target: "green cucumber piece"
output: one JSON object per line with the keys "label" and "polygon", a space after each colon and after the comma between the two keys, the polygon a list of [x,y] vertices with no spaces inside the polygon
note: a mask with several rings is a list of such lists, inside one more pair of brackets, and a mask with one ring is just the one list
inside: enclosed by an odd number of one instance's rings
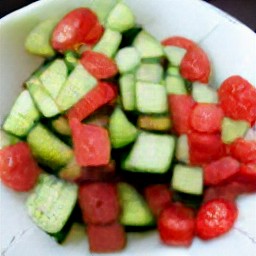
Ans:
{"label": "green cucumber piece", "polygon": [[166,78],[166,89],[168,94],[184,95],[188,94],[188,92],[186,88],[186,84],[183,78],[179,76],[172,76],[168,75]]}
{"label": "green cucumber piece", "polygon": [[67,67],[64,61],[60,59],[56,59],[45,70],[40,74],[39,79],[41,80],[42,84],[49,94],[53,99],[56,99],[61,89],[67,78],[67,71],[68,73]]}
{"label": "green cucumber piece", "polygon": [[155,220],[153,215],[143,197],[139,194],[135,188],[130,185],[126,183],[118,183],[118,190],[120,201],[120,203],[122,210],[121,214],[120,219],[121,224],[127,226],[148,226],[154,224]]}
{"label": "green cucumber piece", "polygon": [[62,111],[65,111],[71,107],[76,103],[87,93],[97,85],[97,80],[87,71],[85,69],[81,64],[78,64],[72,72],[67,79],[60,92],[56,100],[56,102]]}
{"label": "green cucumber piece", "polygon": [[225,117],[222,122],[222,130],[221,128],[222,133],[221,136],[223,143],[228,144],[229,144],[236,140],[237,138],[244,137],[250,127],[250,125],[247,121],[241,120],[233,120],[230,118]]}
{"label": "green cucumber piece", "polygon": [[186,165],[176,164],[174,168],[172,180],[171,184],[173,189],[184,193],[196,195],[201,195],[203,192],[203,172],[202,168],[198,167],[184,166]]}
{"label": "green cucumber piece", "polygon": [[118,107],[117,107],[112,114],[110,118],[109,126],[109,130],[111,142],[113,148],[120,148],[125,146],[129,144],[135,140],[137,136],[138,132],[137,128],[129,121],[123,111]]}
{"label": "green cucumber piece", "polygon": [[134,27],[122,33],[122,38],[121,43],[119,48],[121,49],[126,47],[130,47],[132,44],[135,38],[139,33],[140,31],[141,33],[142,28],[140,27]]}
{"label": "green cucumber piece", "polygon": [[133,47],[126,47],[121,49],[116,53],[115,60],[120,73],[126,73],[131,71],[135,69],[139,64],[141,59],[140,60],[140,56],[137,50]]}
{"label": "green cucumber piece", "polygon": [[147,32],[143,30],[136,36],[136,37],[134,40],[133,45],[139,52],[141,56],[141,58],[153,58],[162,57],[164,54],[163,48],[159,41]]}
{"label": "green cucumber piece", "polygon": [[136,109],[136,104],[135,87],[136,83],[135,82],[135,76],[132,74],[124,74],[126,75],[122,75],[119,80],[120,87],[120,91],[123,108],[127,111],[132,111]]}
{"label": "green cucumber piece", "polygon": [[158,63],[153,64],[145,63],[141,63],[136,72],[136,79],[139,81],[141,81],[155,83],[159,83],[163,78],[163,73],[164,73],[162,65],[161,65]]}
{"label": "green cucumber piece", "polygon": [[20,94],[16,100],[12,108],[3,125],[3,129],[7,132],[19,137],[23,137],[27,135],[30,130],[38,120],[40,118],[40,114],[37,109],[31,97],[29,91],[25,90],[20,93]]}
{"label": "green cucumber piece", "polygon": [[79,54],[76,52],[71,51],[67,51],[66,53],[65,51],[64,60],[65,62],[69,73],[73,71],[73,69],[77,66],[79,58]]}
{"label": "green cucumber piece", "polygon": [[165,53],[167,58],[171,64],[172,65],[177,67],[180,66],[182,60],[187,51],[186,50],[186,49],[174,46],[166,46],[164,47],[164,51]]}
{"label": "green cucumber piece", "polygon": [[37,225],[39,227],[46,232],[53,234],[58,232],[62,230],[69,218],[74,208],[76,203],[78,190],[77,185],[69,183],[59,179],[52,175],[44,174],[40,174],[39,181],[34,191],[28,198],[26,204],[29,215],[32,219]]}
{"label": "green cucumber piece", "polygon": [[153,116],[141,115],[143,116],[139,116],[137,123],[138,127],[145,130],[154,131],[163,131],[161,132],[169,131],[171,128],[171,122],[170,117],[164,116]]}
{"label": "green cucumber piece", "polygon": [[59,116],[59,117],[51,121],[51,124],[54,130],[61,135],[66,136],[71,136],[71,131],[68,121],[65,117],[61,116]]}
{"label": "green cucumber piece", "polygon": [[48,19],[44,21],[43,21],[36,26],[29,34],[26,39],[25,43],[25,47],[27,51],[33,54],[38,55],[44,57],[51,57],[55,55],[55,52],[51,45],[51,37],[53,30],[57,24],[58,20],[52,19]]}
{"label": "green cucumber piece", "polygon": [[106,29],[104,32],[104,33],[99,42],[94,46],[93,51],[105,54],[107,56],[110,58],[114,57],[114,56],[116,53],[121,42],[122,36],[118,31],[115,31],[110,29]]}
{"label": "green cucumber piece", "polygon": [[172,76],[176,76],[181,77],[180,70],[179,72],[179,67],[174,67],[176,66],[169,65],[167,69],[167,75]]}
{"label": "green cucumber piece", "polygon": [[123,168],[128,171],[136,172],[140,172],[161,174],[166,173],[169,169],[171,165],[174,152],[175,148],[175,138],[169,135],[165,135],[155,134],[147,132],[141,132],[138,137],[131,151],[128,156],[125,160],[123,164]]}
{"label": "green cucumber piece", "polygon": [[115,30],[122,33],[122,32],[126,31],[131,28],[135,26],[135,16],[127,5],[121,2],[117,4],[116,4],[114,8],[112,9],[107,18],[106,27],[110,29]]}
{"label": "green cucumber piece", "polygon": [[137,82],[136,85],[136,100],[137,110],[142,113],[149,114],[162,114],[167,112],[168,110],[167,97],[165,86],[158,84],[146,82]]}
{"label": "green cucumber piece", "polygon": [[199,82],[194,82],[192,85],[192,96],[195,101],[201,103],[218,103],[218,95],[216,90],[205,84],[197,83]]}
{"label": "green cucumber piece", "polygon": [[50,131],[47,128],[40,124],[37,124],[30,132],[27,137],[27,141],[31,149],[32,153],[38,161],[40,163],[51,168],[51,169],[56,170],[64,166],[69,163],[73,156],[73,152],[71,148],[64,143]]}
{"label": "green cucumber piece", "polygon": [[26,82],[26,86],[30,93],[37,107],[44,116],[48,118],[56,115],[60,113],[60,109],[47,91],[41,82],[38,77],[33,76]]}
{"label": "green cucumber piece", "polygon": [[0,150],[7,146],[15,144],[21,141],[20,140],[16,137],[12,135],[7,133],[1,129],[0,130]]}
{"label": "green cucumber piece", "polygon": [[184,135],[179,136],[177,140],[176,152],[175,155],[178,160],[184,163],[188,164],[189,162],[189,150],[188,139],[187,135],[183,134]]}
{"label": "green cucumber piece", "polygon": [[58,175],[61,179],[67,180],[70,181],[74,181],[80,177],[81,177],[82,172],[82,168],[77,163],[75,158],[76,157],[72,158],[70,162],[65,166],[59,170]]}

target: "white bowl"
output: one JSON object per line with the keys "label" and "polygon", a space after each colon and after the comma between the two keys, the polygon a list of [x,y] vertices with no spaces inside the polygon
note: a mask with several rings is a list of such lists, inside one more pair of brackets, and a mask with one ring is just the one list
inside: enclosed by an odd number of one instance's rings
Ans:
{"label": "white bowl", "polygon": [[[256,86],[256,36],[251,30],[228,15],[206,3],[198,0],[126,0],[127,4],[131,7],[137,18],[138,23],[143,25],[146,29],[160,39],[173,35],[180,35],[188,37],[199,43],[208,53],[213,65],[213,74],[212,85],[217,88],[224,79],[233,74],[240,74]],[[0,68],[1,72],[0,87],[0,124],[9,110],[21,88],[23,82],[42,61],[41,59],[27,54],[24,49],[24,40],[31,29],[39,22],[49,17],[59,16],[76,7],[89,5],[91,0],[42,0],[0,19],[0,35],[1,39],[0,50]],[[1,250],[1,256],[39,256],[98,255],[89,253],[87,241],[83,228],[77,227],[68,238],[64,245],[59,245],[51,238],[35,226],[27,215],[24,202],[28,194],[15,193],[0,184],[1,194],[0,218]],[[115,254],[120,256],[137,255],[151,256],[155,255],[190,256],[239,256],[243,255],[250,256],[256,256],[256,195],[250,195],[239,199],[238,203],[240,211],[239,217],[232,231],[218,239],[207,242],[195,239],[191,248],[180,248],[168,247],[161,244],[156,232],[145,234],[129,234],[127,248],[122,252]]]}

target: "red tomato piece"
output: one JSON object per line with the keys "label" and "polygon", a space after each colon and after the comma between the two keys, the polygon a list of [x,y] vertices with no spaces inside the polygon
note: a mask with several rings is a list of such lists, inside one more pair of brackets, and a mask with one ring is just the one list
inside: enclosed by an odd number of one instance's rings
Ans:
{"label": "red tomato piece", "polygon": [[198,236],[202,239],[206,240],[221,236],[229,231],[233,226],[238,215],[238,210],[236,206],[233,202],[223,199],[214,199],[209,201],[201,206],[197,215],[196,222],[196,232]]}
{"label": "red tomato piece", "polygon": [[166,185],[158,184],[156,185],[152,185],[145,188],[145,192],[144,190],[146,200],[151,210],[155,216],[159,216],[163,209],[170,205],[171,201],[171,194],[170,190]]}
{"label": "red tomato piece", "polygon": [[109,136],[107,130],[101,127],[98,127],[93,125],[89,125],[81,124],[79,120],[75,119],[70,119],[70,125],[72,133],[72,138],[74,145],[75,156],[77,163],[81,166],[94,166],[107,165],[110,160],[110,149],[111,149]]}
{"label": "red tomato piece", "polygon": [[181,246],[189,246],[192,242],[195,235],[195,220],[194,213],[192,209],[186,207],[180,203],[175,203],[163,210],[159,217],[158,222],[158,229],[162,242],[168,245]]}
{"label": "red tomato piece", "polygon": [[238,160],[243,163],[251,163],[256,164],[256,140],[252,141],[248,141],[242,138],[239,138],[233,142],[230,147],[230,152],[232,156]]}
{"label": "red tomato piece", "polygon": [[98,20],[96,14],[91,11],[90,9],[81,7],[73,10],[64,16],[59,22],[55,28],[53,32],[51,41],[53,48],[57,50],[62,52],[70,49],[74,49],[85,42],[86,37],[93,28],[97,24]]}
{"label": "red tomato piece", "polygon": [[209,134],[194,132],[192,132],[188,134],[189,151],[190,155],[190,163],[194,165],[200,165],[204,164],[209,163],[222,157],[226,154],[225,151],[225,146],[222,142],[221,140],[221,136],[218,134]]}
{"label": "red tomato piece", "polygon": [[204,51],[199,47],[197,46],[193,46],[188,49],[182,60],[180,67],[180,72],[183,77],[188,80],[192,82],[197,81],[203,83],[208,83],[211,71],[210,61],[209,61],[208,57]]}
{"label": "red tomato piece", "polygon": [[161,45],[168,46],[174,46],[183,48],[188,50],[191,46],[196,46],[196,43],[191,40],[184,37],[177,36],[173,36],[168,38],[167,38],[161,42],[163,44]]}
{"label": "red tomato piece", "polygon": [[90,72],[95,78],[100,79],[110,78],[117,74],[118,70],[116,65],[114,61],[105,55],[101,53],[90,51],[85,51],[82,55],[80,62],[88,72]]}
{"label": "red tomato piece", "polygon": [[224,116],[223,112],[221,108],[215,104],[214,104],[201,103],[196,105],[191,114],[191,127],[197,131],[202,132],[211,133],[220,131],[221,129],[222,120]]}
{"label": "red tomato piece", "polygon": [[33,158],[29,146],[24,142],[20,142],[14,145],[8,146],[0,150],[0,177],[3,183],[8,187],[14,190],[19,191],[27,191],[33,188],[35,184],[40,173],[40,170],[36,162]]}
{"label": "red tomato piece", "polygon": [[190,95],[178,95],[170,94],[172,95],[168,95],[168,99],[170,112],[172,121],[173,121],[173,125],[174,129],[179,135],[184,133],[188,133],[190,129],[190,116],[192,111],[195,104],[194,100],[193,99]]}
{"label": "red tomato piece", "polygon": [[98,21],[86,36],[84,40],[85,43],[89,45],[93,45],[97,43],[100,39],[102,36],[104,32],[104,28]]}
{"label": "red tomato piece", "polygon": [[233,158],[228,156],[229,157],[224,157],[210,163],[203,168],[204,174],[204,181],[205,185],[216,185],[221,183],[225,181],[239,172],[240,168],[240,164],[237,160]]}
{"label": "red tomato piece", "polygon": [[105,82],[99,82],[97,86],[94,88],[88,93],[77,103],[68,111],[67,115],[70,121],[73,118],[77,119],[81,121],[87,117],[100,107],[106,104],[111,101],[117,97],[117,90],[115,86],[109,83]]}
{"label": "red tomato piece", "polygon": [[221,106],[226,116],[227,116],[236,120],[245,120],[253,124],[256,120],[256,89],[246,80],[239,76],[231,76],[224,81],[221,85],[218,91],[219,98]]}
{"label": "red tomato piece", "polygon": [[89,224],[87,228],[87,231],[89,243],[89,247],[91,252],[100,253],[105,253],[110,252],[110,253],[122,250],[125,246],[126,242],[126,235],[123,226],[122,226],[118,223],[112,223],[114,224],[104,225],[105,226],[93,225]]}
{"label": "red tomato piece", "polygon": [[94,182],[96,183],[91,183],[80,186],[79,191],[79,204],[81,208],[84,222],[92,224],[107,224],[117,220],[120,212],[119,205],[117,190],[116,185],[108,183]]}

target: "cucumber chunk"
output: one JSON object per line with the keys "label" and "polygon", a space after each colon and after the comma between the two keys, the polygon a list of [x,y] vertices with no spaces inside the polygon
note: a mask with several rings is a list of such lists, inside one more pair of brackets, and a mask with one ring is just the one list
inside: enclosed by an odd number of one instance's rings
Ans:
{"label": "cucumber chunk", "polygon": [[145,82],[137,82],[136,85],[136,98],[137,110],[142,113],[151,114],[160,114],[168,112],[167,96],[165,88],[165,86],[162,86],[164,85]]}
{"label": "cucumber chunk", "polygon": [[58,20],[52,19],[48,19],[38,24],[29,34],[26,39],[25,43],[25,47],[27,51],[33,54],[38,55],[44,57],[51,57],[55,55],[55,52],[51,45],[51,37],[53,30],[57,24]]}
{"label": "cucumber chunk", "polygon": [[165,135],[155,134],[147,132],[141,132],[138,137],[131,151],[128,156],[125,160],[122,167],[126,170],[136,172],[154,173],[161,174],[166,173],[169,169],[171,165],[175,147],[175,142],[174,137],[169,135]]}
{"label": "cucumber chunk", "polygon": [[247,122],[243,120],[233,120],[229,118],[225,117],[222,122],[222,132],[221,136],[223,143],[228,144],[229,144],[236,140],[237,138],[244,137],[250,127],[250,124]]}
{"label": "cucumber chunk", "polygon": [[216,90],[205,84],[197,83],[199,82],[194,82],[192,85],[192,96],[195,101],[201,103],[218,103],[218,95]]}
{"label": "cucumber chunk", "polygon": [[168,94],[184,95],[188,94],[186,87],[186,86],[185,82],[183,78],[179,76],[172,76],[168,75],[166,78],[166,89]]}
{"label": "cucumber chunk", "polygon": [[124,74],[126,75],[122,75],[119,80],[120,87],[120,91],[123,108],[127,111],[132,111],[136,109],[136,104],[135,87],[136,83],[135,82],[135,76],[132,74]]}
{"label": "cucumber chunk", "polygon": [[161,65],[158,63],[152,64],[146,63],[142,63],[138,68],[136,74],[136,79],[139,81],[141,81],[155,83],[159,83],[163,78],[163,73],[164,73],[162,65]]}
{"label": "cucumber chunk", "polygon": [[75,158],[76,157],[72,158],[70,162],[65,166],[59,170],[58,175],[61,178],[65,180],[72,181],[74,181],[80,177],[81,177],[82,173],[82,169],[77,163]]}
{"label": "cucumber chunk", "polygon": [[71,131],[68,121],[65,117],[61,116],[59,116],[59,117],[51,121],[51,124],[54,130],[61,135],[66,136],[71,136]]}
{"label": "cucumber chunk", "polygon": [[122,33],[123,32],[135,26],[135,17],[129,7],[125,4],[121,2],[116,5],[115,6],[109,14],[107,18],[106,26],[111,29]]}
{"label": "cucumber chunk", "polygon": [[189,194],[200,195],[203,193],[203,172],[202,168],[198,167],[192,167],[179,164],[176,164],[174,168],[172,180],[172,188],[177,191]]}
{"label": "cucumber chunk", "polygon": [[180,66],[181,62],[183,58],[186,53],[186,49],[180,48],[181,47],[171,46],[167,46],[163,48],[167,58],[171,64],[172,65],[177,67]]}
{"label": "cucumber chunk", "polygon": [[132,47],[127,47],[120,49],[117,53],[115,59],[117,65],[120,72],[121,73],[125,73],[129,72],[133,70],[139,65],[140,61],[140,56],[136,48]]}
{"label": "cucumber chunk", "polygon": [[78,189],[76,185],[64,181],[59,179],[54,176],[45,174],[40,174],[39,181],[33,193],[29,197],[26,203],[28,214],[37,225],[39,227],[46,232],[51,233],[56,233],[60,231],[65,225],[69,218],[75,206],[77,198],[77,193]]}
{"label": "cucumber chunk", "polygon": [[164,132],[165,131],[169,131],[171,127],[171,121],[169,117],[165,116],[151,116],[141,115],[143,116],[139,116],[137,123],[138,127],[139,127],[142,129],[152,131],[160,131]]}
{"label": "cucumber chunk", "polygon": [[97,80],[90,74],[85,69],[81,64],[78,64],[69,76],[62,88],[56,100],[56,102],[62,111],[64,111],[68,109],[74,105],[76,103],[87,93],[97,85]]}
{"label": "cucumber chunk", "polygon": [[148,226],[154,224],[155,221],[153,215],[143,197],[139,194],[135,188],[130,185],[126,183],[119,183],[118,186],[118,190],[120,201],[120,203],[122,210],[121,214],[120,219],[121,224],[127,226]]}
{"label": "cucumber chunk", "polygon": [[37,77],[33,76],[26,82],[26,86],[28,89],[36,105],[42,114],[46,117],[52,117],[60,113],[60,109],[47,91],[41,82]]}
{"label": "cucumber chunk", "polygon": [[98,52],[104,54],[110,58],[114,57],[114,56],[116,53],[121,42],[122,36],[118,31],[115,31],[110,29],[106,29],[103,35],[98,43],[94,46],[93,51]]}
{"label": "cucumber chunk", "polygon": [[147,32],[143,30],[136,36],[136,37],[134,40],[133,45],[139,52],[142,58],[153,58],[162,57],[164,54],[163,48],[159,41]]}
{"label": "cucumber chunk", "polygon": [[42,125],[38,123],[31,131],[28,135],[27,141],[31,149],[32,153],[38,161],[40,163],[51,168],[51,169],[56,170],[64,166],[71,160],[73,156],[73,152],[71,148],[64,143],[51,132]]}
{"label": "cucumber chunk", "polygon": [[7,146],[15,144],[19,142],[20,140],[16,137],[7,133],[1,129],[0,130],[0,150]]}
{"label": "cucumber chunk", "polygon": [[178,160],[184,163],[189,163],[189,148],[187,135],[183,134],[184,135],[179,136],[177,142],[176,151],[175,155]]}
{"label": "cucumber chunk", "polygon": [[19,137],[22,137],[27,135],[30,130],[34,125],[40,117],[40,114],[37,109],[28,91],[26,90],[25,90],[20,93],[10,112],[3,125],[3,129],[8,132]]}
{"label": "cucumber chunk", "polygon": [[167,69],[167,75],[172,76],[176,76],[181,77],[180,70],[179,72],[179,67],[174,67],[176,66],[169,65]]}
{"label": "cucumber chunk", "polygon": [[110,136],[111,142],[113,148],[120,148],[125,146],[129,144],[135,140],[137,136],[138,132],[137,128],[130,122],[129,121],[122,110],[118,107],[117,107],[112,114],[110,118],[109,129]]}
{"label": "cucumber chunk", "polygon": [[71,51],[67,51],[66,53],[65,51],[64,60],[65,62],[69,73],[73,71],[73,69],[77,66],[79,57],[79,54],[75,52]]}
{"label": "cucumber chunk", "polygon": [[56,99],[59,93],[61,88],[65,82],[67,78],[67,67],[64,61],[65,60],[57,59],[52,62],[48,68],[46,68],[39,77],[43,85],[49,94],[53,99]]}

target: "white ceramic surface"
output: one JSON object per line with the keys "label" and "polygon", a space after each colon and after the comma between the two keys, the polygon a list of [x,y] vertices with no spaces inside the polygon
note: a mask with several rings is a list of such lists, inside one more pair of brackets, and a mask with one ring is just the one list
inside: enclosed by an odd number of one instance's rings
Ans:
{"label": "white ceramic surface", "polygon": [[[126,0],[127,4],[131,7],[135,14],[139,24],[143,24],[148,31],[153,33],[159,40],[171,35],[182,35],[197,41],[208,53],[213,65],[213,74],[212,85],[216,87],[228,76],[234,74],[240,74],[256,86],[256,36],[251,30],[221,11],[199,0]],[[23,82],[38,65],[42,60],[28,54],[24,51],[23,44],[25,38],[30,29],[41,20],[58,15],[59,16],[71,9],[80,6],[87,6],[92,0],[42,0],[13,13],[0,20],[0,123],[8,112],[19,91]],[[24,204],[27,194],[21,194],[13,192],[0,184],[1,201],[0,210],[0,240],[2,256],[67,256],[98,255],[89,253],[85,235],[81,227],[76,227],[63,246],[58,245],[47,235],[36,227],[27,216]],[[256,256],[256,196],[252,195],[241,198],[238,202],[240,214],[233,230],[221,238],[205,243],[197,238],[189,249],[162,246],[155,232],[144,235],[134,234],[129,235],[127,249],[120,253],[108,255],[129,256],[127,255],[162,256],[239,256],[243,255],[250,256]]]}

